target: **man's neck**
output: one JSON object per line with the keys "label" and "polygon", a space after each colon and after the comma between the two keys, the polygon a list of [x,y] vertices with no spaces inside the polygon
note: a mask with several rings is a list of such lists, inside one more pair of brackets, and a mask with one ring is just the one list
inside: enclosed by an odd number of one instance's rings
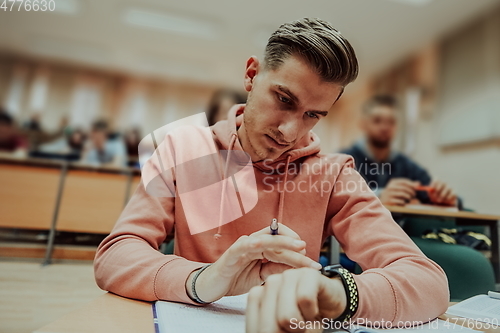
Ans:
{"label": "man's neck", "polygon": [[251,151],[247,138],[247,134],[245,130],[244,123],[242,123],[237,129],[237,140],[239,140],[240,145],[245,152],[251,157],[252,162],[256,162],[254,161],[258,159],[250,153]]}
{"label": "man's neck", "polygon": [[382,148],[377,147],[372,144],[368,142],[367,143],[367,147],[370,152],[375,159],[379,162],[387,161],[389,158],[391,151],[390,146]]}

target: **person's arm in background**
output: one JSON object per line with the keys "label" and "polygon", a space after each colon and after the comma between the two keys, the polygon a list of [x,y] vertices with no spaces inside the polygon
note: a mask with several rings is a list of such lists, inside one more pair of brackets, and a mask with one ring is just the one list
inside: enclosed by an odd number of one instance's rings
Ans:
{"label": "person's arm in background", "polygon": [[409,158],[405,157],[406,169],[409,175],[408,176],[411,180],[416,181],[421,185],[427,185],[434,189],[432,192],[416,191],[416,198],[422,203],[440,204],[450,206],[457,206],[462,210],[462,201],[457,196],[451,187],[450,187],[444,182],[437,179],[433,180],[427,171]]}
{"label": "person's arm in background", "polygon": [[[399,155],[398,160],[393,163],[399,163],[398,168],[404,170],[403,174],[396,178],[391,178],[384,188],[378,188],[374,191],[384,205],[392,205],[403,206],[416,198],[420,203],[429,204],[438,204],[450,206],[461,206],[461,202],[451,188],[444,182],[437,180],[431,181],[431,177],[426,170],[405,156]],[[434,190],[430,192],[418,190],[419,185],[432,187]]]}

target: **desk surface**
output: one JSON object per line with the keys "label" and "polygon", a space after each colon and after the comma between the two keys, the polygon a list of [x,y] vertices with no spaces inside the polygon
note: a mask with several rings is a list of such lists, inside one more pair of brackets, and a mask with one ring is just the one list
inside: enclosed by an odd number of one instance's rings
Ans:
{"label": "desk surface", "polygon": [[[97,298],[80,309],[72,312],[49,324],[33,332],[34,333],[64,333],[68,332],[81,333],[111,333],[115,332],[124,333],[134,333],[139,332],[143,333],[154,332],[153,318],[152,313],[151,303],[133,300],[107,293]],[[500,328],[485,330],[479,324],[477,328],[489,333],[500,333]],[[455,322],[452,318],[444,314],[438,318],[445,320],[449,319],[452,324]],[[460,321],[456,323],[459,325]]]}
{"label": "desk surface", "polygon": [[479,220],[497,221],[500,220],[500,216],[498,215],[481,214],[473,212],[463,211],[452,211],[442,210],[438,208],[434,209],[422,208],[410,208],[399,206],[394,206],[386,205],[386,207],[391,213],[395,213],[411,215],[431,216],[435,216],[455,218],[459,218]]}
{"label": "desk surface", "polygon": [[72,312],[45,326],[33,332],[36,333],[61,333],[65,332],[84,333],[111,333],[115,332],[126,333],[142,333],[155,332],[154,328],[151,303],[133,300],[107,293],[95,299],[78,310]]}

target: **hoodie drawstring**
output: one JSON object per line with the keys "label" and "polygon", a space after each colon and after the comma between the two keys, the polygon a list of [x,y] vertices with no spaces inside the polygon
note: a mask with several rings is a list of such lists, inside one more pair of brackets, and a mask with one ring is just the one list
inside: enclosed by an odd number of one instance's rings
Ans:
{"label": "hoodie drawstring", "polygon": [[288,155],[285,167],[285,171],[284,180],[283,178],[284,184],[283,191],[280,192],[279,202],[278,219],[278,223],[284,224],[283,223],[283,214],[284,204],[284,200],[286,189],[287,180],[289,163],[290,163],[291,155]]}
{"label": "hoodie drawstring", "polygon": [[[233,133],[229,144],[227,156],[223,172],[222,178],[223,180],[221,196],[220,207],[219,212],[218,229],[216,234],[214,234],[214,239],[217,240],[222,237],[222,223],[224,204],[225,195],[227,184],[226,177],[228,170],[230,158],[231,151],[233,148],[237,138],[237,134]],[[291,155],[288,155],[286,162],[285,169],[285,174],[283,179],[284,187],[279,196],[278,221],[279,223],[283,224],[283,220],[284,200],[286,189],[286,185],[287,181],[289,164],[291,159]]]}
{"label": "hoodie drawstring", "polygon": [[222,221],[224,205],[225,194],[226,190],[226,186],[227,182],[226,177],[228,170],[230,158],[231,151],[233,148],[237,138],[237,134],[233,133],[229,144],[228,151],[226,158],[225,166],[224,166],[222,178],[223,180],[220,205],[219,213],[218,228],[217,233],[213,236],[216,241],[222,237],[221,231],[222,227]]}

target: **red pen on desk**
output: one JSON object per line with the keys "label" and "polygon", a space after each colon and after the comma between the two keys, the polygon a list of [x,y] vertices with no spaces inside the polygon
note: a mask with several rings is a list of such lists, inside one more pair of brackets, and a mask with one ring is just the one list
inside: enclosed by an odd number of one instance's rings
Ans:
{"label": "red pen on desk", "polygon": [[423,191],[432,192],[436,189],[432,188],[434,187],[422,185],[418,185],[415,189],[417,191]]}

